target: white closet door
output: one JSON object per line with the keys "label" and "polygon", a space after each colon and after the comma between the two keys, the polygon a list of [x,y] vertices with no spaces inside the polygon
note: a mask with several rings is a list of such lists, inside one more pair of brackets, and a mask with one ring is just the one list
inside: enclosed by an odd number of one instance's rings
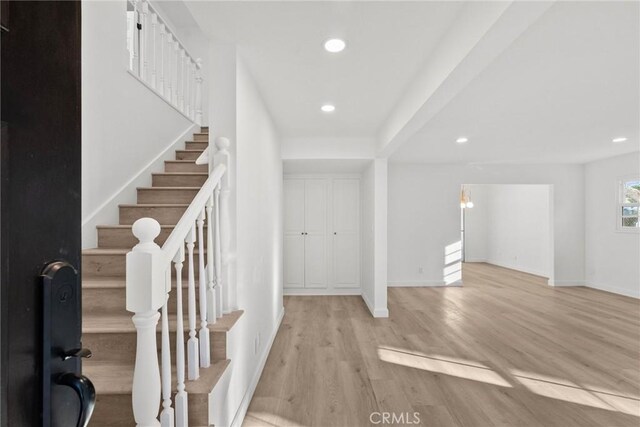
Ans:
{"label": "white closet door", "polygon": [[327,228],[327,179],[307,179],[305,182],[305,204],[304,208],[305,224],[305,249],[304,253],[305,261],[305,288],[327,288]]}
{"label": "white closet door", "polygon": [[301,179],[284,179],[284,186],[284,283],[284,288],[303,288],[305,279],[305,237],[304,233],[305,209],[305,181]]}
{"label": "white closet door", "polygon": [[333,179],[333,279],[335,288],[356,288],[360,286],[359,226],[360,218],[359,207],[360,203],[359,186],[359,179]]}

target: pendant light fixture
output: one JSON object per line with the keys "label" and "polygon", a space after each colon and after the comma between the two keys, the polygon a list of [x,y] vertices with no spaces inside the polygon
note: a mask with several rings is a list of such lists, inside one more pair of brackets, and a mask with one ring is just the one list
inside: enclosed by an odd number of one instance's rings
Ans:
{"label": "pendant light fixture", "polygon": [[469,208],[473,208],[474,204],[470,196],[470,190],[467,190],[465,185],[463,185],[461,190],[460,201],[460,206],[462,209]]}

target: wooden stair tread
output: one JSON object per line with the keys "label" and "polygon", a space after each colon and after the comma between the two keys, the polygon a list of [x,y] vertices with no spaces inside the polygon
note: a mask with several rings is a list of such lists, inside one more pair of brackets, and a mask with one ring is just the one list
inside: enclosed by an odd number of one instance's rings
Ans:
{"label": "wooden stair tread", "polygon": [[[90,249],[86,249],[82,250],[82,255],[94,256],[95,255],[125,255],[132,250],[129,248],[92,248]],[[194,249],[194,254],[199,254],[199,250],[196,242],[196,246]],[[185,249],[185,253],[188,254],[186,251]],[[206,254],[206,248],[205,251]]]}
{"label": "wooden stair tread", "polygon": [[[116,225],[97,225],[96,228],[105,229],[130,229],[132,228],[132,224],[118,224]],[[163,228],[167,229],[172,229],[176,227],[176,224],[161,224],[160,227]],[[206,229],[206,225],[205,223],[205,227]]]}
{"label": "wooden stair tread", "polygon": [[[173,159],[175,160],[167,160],[164,162],[177,163],[195,163],[195,160]],[[193,150],[196,151],[204,151],[202,150]],[[183,149],[182,151],[184,151]]]}
{"label": "wooden stair tread", "polygon": [[[99,362],[91,363],[90,358],[87,362],[83,363],[83,374],[91,378],[98,394],[131,394],[132,392],[134,365],[130,364],[113,362]],[[209,394],[224,372],[230,364],[230,360],[226,360],[212,361],[210,367],[199,369],[200,377],[194,381],[185,381],[186,389],[187,393],[194,394]],[[172,393],[176,391],[176,370],[175,363],[172,363]]]}
{"label": "wooden stair tread", "polygon": [[152,173],[152,175],[159,176],[157,175],[168,176],[208,176],[208,173],[200,172],[159,172],[157,173]]}
{"label": "wooden stair tread", "polygon": [[[135,328],[132,319],[132,313],[125,312],[123,307],[123,314],[88,314],[83,317],[83,334],[92,333],[135,333]],[[224,315],[217,320],[215,324],[209,324],[208,327],[211,332],[226,332],[230,331],[244,312],[243,310],[238,310]],[[177,316],[170,313],[169,318],[170,331],[176,331],[176,320]],[[188,329],[188,316],[185,314],[183,323],[186,331]],[[160,332],[160,321],[156,329]],[[199,329],[199,317],[197,328]]]}
{"label": "wooden stair tread", "polygon": [[159,187],[138,187],[135,189],[140,190],[178,190],[182,191],[189,190],[198,190],[202,187],[163,187],[157,186]]}
{"label": "wooden stair tread", "polygon": [[152,203],[150,204],[120,204],[119,207],[132,208],[153,208],[174,207],[185,207],[185,208],[189,206],[189,204],[156,204]]}
{"label": "wooden stair tread", "polygon": [[120,276],[112,277],[107,276],[103,277],[98,276],[96,277],[82,277],[82,288],[86,289],[89,288],[113,288],[111,289],[126,288],[126,282],[125,278]]}

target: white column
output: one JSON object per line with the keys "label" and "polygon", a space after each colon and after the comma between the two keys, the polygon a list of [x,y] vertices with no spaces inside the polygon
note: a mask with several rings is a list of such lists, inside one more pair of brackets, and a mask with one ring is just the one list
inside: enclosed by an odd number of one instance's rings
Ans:
{"label": "white column", "polygon": [[126,310],[135,313],[132,318],[137,334],[137,340],[132,390],[132,402],[134,418],[138,426],[159,426],[158,415],[161,393],[160,372],[158,362],[158,351],[156,339],[156,328],[160,315],[157,310],[165,304],[167,296],[165,271],[162,270],[160,263],[161,249],[153,240],[160,234],[160,226],[157,221],[150,218],[144,218],[137,220],[133,225],[132,230],[139,243],[126,255]]}
{"label": "white column", "polygon": [[202,127],[203,110],[202,112],[202,82],[203,80],[201,71],[202,65],[202,59],[198,58],[196,62],[196,81],[195,102],[195,106],[196,110],[195,115],[195,123]]}
{"label": "white column", "polygon": [[184,427],[188,426],[188,397],[185,387],[185,361],[184,338],[182,284],[182,273],[184,258],[185,260],[184,246],[182,246],[174,259],[176,275],[176,302],[177,306],[176,337],[176,364],[177,392],[175,398],[175,414],[177,427]]}
{"label": "white column", "polygon": [[188,255],[188,309],[189,331],[189,339],[187,345],[188,369],[188,380],[196,380],[199,376],[199,343],[196,334],[196,303],[195,280],[195,270],[193,257],[196,235],[195,224],[186,239]]}
{"label": "white column", "polygon": [[157,71],[158,67],[157,42],[157,36],[158,18],[156,13],[151,13],[151,25],[149,37],[150,64],[151,64],[150,82],[149,82],[154,89],[157,89]]}

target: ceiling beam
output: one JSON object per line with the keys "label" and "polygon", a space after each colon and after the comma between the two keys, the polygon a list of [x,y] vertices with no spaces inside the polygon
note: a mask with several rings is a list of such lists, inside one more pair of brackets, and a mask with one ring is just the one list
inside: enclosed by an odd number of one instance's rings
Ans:
{"label": "ceiling beam", "polygon": [[389,157],[408,139],[421,129],[490,64],[550,8],[553,2],[470,2],[465,5],[451,28],[443,37],[425,65],[405,92],[378,133],[378,142],[377,153],[378,157]]}

